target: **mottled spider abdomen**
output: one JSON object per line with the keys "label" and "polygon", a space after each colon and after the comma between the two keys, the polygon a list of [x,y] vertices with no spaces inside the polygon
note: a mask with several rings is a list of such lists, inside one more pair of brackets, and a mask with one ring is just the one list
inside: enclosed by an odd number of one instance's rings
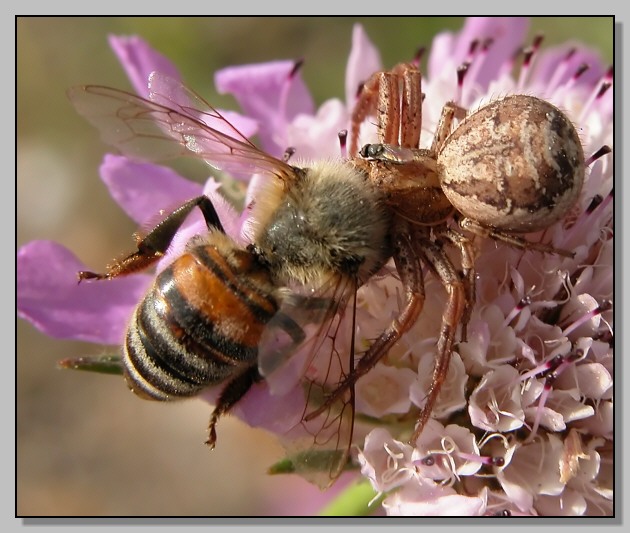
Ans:
{"label": "mottled spider abdomen", "polygon": [[443,191],[457,210],[484,226],[505,231],[530,232],[544,229],[564,217],[577,200],[584,180],[585,164],[582,146],[575,128],[567,116],[549,102],[528,95],[514,95],[494,101],[469,115],[445,141],[437,155]]}

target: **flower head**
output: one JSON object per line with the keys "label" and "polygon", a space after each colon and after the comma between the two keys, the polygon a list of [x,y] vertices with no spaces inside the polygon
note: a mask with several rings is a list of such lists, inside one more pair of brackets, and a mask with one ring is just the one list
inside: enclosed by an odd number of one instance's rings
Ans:
{"label": "flower head", "polygon": [[[428,68],[422,80],[424,99],[421,148],[429,148],[444,104],[450,101],[471,110],[507,94],[529,94],[548,100],[567,114],[578,130],[590,168],[580,197],[569,216],[542,232],[525,236],[530,241],[544,240],[559,249],[572,251],[573,257],[518,249],[491,239],[475,238],[476,297],[465,336],[452,353],[447,379],[431,418],[416,442],[409,442],[418,409],[424,404],[446,297],[438,278],[426,273],[424,310],[415,326],[356,385],[356,445],[361,474],[383,498],[383,509],[391,515],[584,514],[609,515],[612,511],[612,247],[612,158],[592,156],[604,145],[613,146],[611,74],[593,51],[577,46],[542,49],[538,41],[523,53],[526,19],[471,18],[459,34],[438,34],[428,56]],[[382,67],[378,51],[357,24],[347,68],[345,98],[326,101],[317,110],[295,62],[285,61],[226,68],[215,75],[218,90],[234,94],[244,114],[220,112],[245,138],[257,133],[261,148],[278,159],[291,146],[301,160],[341,157],[337,132],[348,129],[359,85]],[[50,336],[121,346],[129,319],[155,276],[143,272],[104,283],[76,283],[75,272],[86,269],[79,259],[56,243],[36,240],[18,251],[18,313]],[[246,246],[254,221],[251,208],[265,185],[265,177],[248,175],[244,209],[240,213],[224,199],[220,184],[211,177],[204,186],[192,183],[168,168],[108,154],[101,165],[100,175],[117,202],[136,223],[149,225],[159,213],[202,194],[210,198],[226,233],[236,243]],[[255,384],[233,411],[247,422],[296,439],[306,436],[294,430],[302,421],[304,392],[296,381],[305,371],[297,356],[270,380]],[[388,265],[357,292],[356,329],[351,333],[340,330],[334,343],[353,337],[359,354],[398,316],[402,286]],[[110,37],[110,42],[140,97],[151,97],[154,70],[178,82],[178,69],[139,38]],[[161,270],[179,255],[191,238],[207,231],[202,215],[192,212],[156,268]],[[305,370],[311,382],[331,371],[328,361],[313,359]],[[361,127],[361,144],[376,141],[376,130],[368,121]],[[183,106],[188,95],[178,93],[175,84],[159,90]],[[222,389],[218,386],[205,396],[214,402]],[[42,277],[41,264],[49,265]]]}

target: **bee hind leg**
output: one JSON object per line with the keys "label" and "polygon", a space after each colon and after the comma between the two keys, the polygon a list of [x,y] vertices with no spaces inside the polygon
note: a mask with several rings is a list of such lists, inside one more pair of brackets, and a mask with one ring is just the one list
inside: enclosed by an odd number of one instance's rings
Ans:
{"label": "bee hind leg", "polygon": [[220,417],[228,412],[236,403],[242,399],[254,383],[263,380],[258,371],[257,365],[254,365],[227,383],[220,395],[210,418],[208,430],[208,438],[206,443],[212,450],[215,446],[217,437],[216,430],[216,425]]}
{"label": "bee hind leg", "polygon": [[154,227],[144,238],[138,238],[136,251],[110,265],[105,273],[98,273],[87,271],[79,271],[78,276],[78,281],[111,279],[141,271],[146,269],[158,261],[167,251],[174,237],[192,210],[196,207],[200,209],[209,228],[216,228],[222,232],[225,232],[217,213],[210,199],[203,195],[190,200],[171,213]]}

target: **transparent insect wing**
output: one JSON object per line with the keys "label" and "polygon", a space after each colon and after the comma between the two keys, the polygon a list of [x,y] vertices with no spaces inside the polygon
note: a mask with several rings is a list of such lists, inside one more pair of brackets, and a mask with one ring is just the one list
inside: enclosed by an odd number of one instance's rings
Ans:
{"label": "transparent insect wing", "polygon": [[[255,148],[241,130],[237,129],[226,117],[226,113],[218,111],[192,90],[184,85],[178,80],[155,71],[150,74],[148,84],[150,101],[168,108],[176,109],[193,120],[202,123],[210,129]],[[194,127],[185,123],[181,123],[182,134],[192,130],[194,134]],[[204,152],[204,147],[200,145],[200,152]],[[195,152],[193,144],[189,149]],[[229,146],[222,147],[228,152]],[[216,148],[209,144],[207,148]],[[175,123],[171,126],[175,129]]]}
{"label": "transparent insect wing", "polygon": [[[308,421],[304,419],[290,431],[281,437],[284,446],[293,471],[308,481],[324,489],[330,487],[347,466],[350,453],[354,424],[354,398],[352,389],[348,389],[329,409],[317,417]],[[307,389],[306,393],[311,399],[314,392]]]}
{"label": "transparent insect wing", "polygon": [[312,419],[308,415],[321,407],[325,399],[349,373],[354,351],[352,331],[354,308],[347,308],[349,298],[356,289],[355,284],[345,279],[336,279],[316,295],[305,296],[293,294],[284,299],[281,309],[267,327],[259,348],[259,368],[272,394],[281,396],[288,393],[296,386],[300,386],[304,395],[302,410],[300,423],[282,437],[293,470],[322,488],[328,487],[339,475],[347,463],[349,455],[354,423],[354,399],[351,387],[323,412]]}
{"label": "transparent insect wing", "polygon": [[348,300],[355,286],[347,279],[339,277],[332,277],[329,282],[310,294],[308,288],[286,294],[283,298],[280,309],[266,326],[259,344],[258,351],[259,370],[274,394],[283,394],[297,383],[304,375],[308,367],[321,352],[323,343],[332,333],[335,317],[344,313]]}
{"label": "transparent insect wing", "polygon": [[151,94],[154,102],[128,92],[108,87],[93,85],[73,87],[68,91],[68,95],[76,110],[99,130],[104,141],[120,150],[126,156],[151,161],[163,161],[182,156],[190,156],[200,158],[215,168],[241,176],[256,173],[272,174],[287,180],[294,174],[292,168],[284,162],[261,151],[241,134],[222,114],[176,80],[154,74]]}

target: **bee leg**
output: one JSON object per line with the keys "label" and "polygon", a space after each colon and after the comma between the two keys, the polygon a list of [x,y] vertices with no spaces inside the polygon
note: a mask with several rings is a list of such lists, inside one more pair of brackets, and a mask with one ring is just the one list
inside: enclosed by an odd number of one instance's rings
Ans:
{"label": "bee leg", "polygon": [[206,443],[212,450],[215,446],[217,437],[215,427],[220,417],[225,414],[246,394],[253,384],[262,380],[256,365],[254,365],[229,382],[227,384],[220,395],[211,416],[208,429],[209,436]]}
{"label": "bee leg", "polygon": [[396,232],[393,241],[393,255],[397,270],[403,285],[405,296],[405,305],[399,314],[372,344],[359,360],[352,371],[326,399],[322,406],[305,417],[306,421],[312,420],[327,410],[347,392],[361,376],[365,375],[416,322],[424,305],[425,295],[422,271],[418,266],[420,260],[412,240],[412,236],[405,222],[400,222],[398,226],[400,230]]}
{"label": "bee leg", "polygon": [[209,228],[216,228],[224,232],[216,211],[210,199],[205,196],[200,196],[190,200],[175,210],[159,223],[143,238],[137,242],[137,251],[108,266],[107,272],[101,274],[87,271],[79,271],[78,276],[79,282],[88,279],[110,279],[144,270],[153,264],[165,254],[175,235],[184,222],[186,218],[196,206],[200,209]]}
{"label": "bee leg", "polygon": [[442,321],[430,386],[426,396],[426,401],[418,417],[415,430],[409,442],[414,446],[430,416],[448,371],[456,331],[464,316],[467,306],[471,305],[468,301],[469,295],[465,284],[443,248],[438,244],[424,239],[416,241],[419,249],[418,251],[433,272],[440,280],[447,292],[447,301],[442,317]]}

